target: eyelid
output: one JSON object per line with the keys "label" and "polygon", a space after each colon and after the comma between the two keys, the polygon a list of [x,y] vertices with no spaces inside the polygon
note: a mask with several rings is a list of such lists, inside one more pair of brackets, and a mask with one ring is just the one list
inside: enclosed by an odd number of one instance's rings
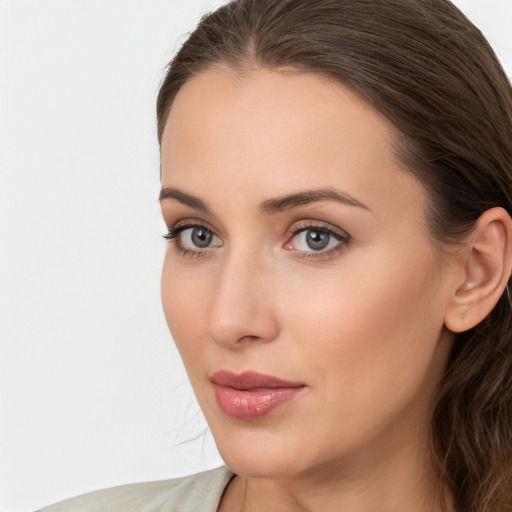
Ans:
{"label": "eyelid", "polygon": [[[287,232],[285,241],[282,247],[287,250],[293,253],[298,257],[306,259],[329,259],[345,248],[351,242],[352,236],[344,230],[324,221],[306,219],[296,222],[291,226]],[[176,222],[172,227],[168,228],[168,233],[162,236],[169,241],[176,240],[175,246],[184,256],[193,257],[206,256],[215,248],[223,245],[222,238],[217,234],[216,230],[211,227],[209,223],[198,219],[190,218]],[[335,238],[338,242],[335,246],[328,249],[315,251],[314,248],[310,251],[298,249],[294,247],[286,248],[293,238],[302,232],[309,230],[316,230],[327,234]],[[192,249],[181,246],[179,235],[184,231],[195,227],[200,227],[209,231],[222,243],[203,248]]]}
{"label": "eyelid", "polygon": [[346,231],[339,228],[331,224],[324,221],[310,220],[301,220],[293,225],[288,231],[287,236],[289,237],[295,235],[300,232],[306,230],[313,229],[317,229],[322,231],[327,232],[342,240],[348,241],[352,238]]}
{"label": "eyelid", "polygon": [[294,248],[286,249],[293,252],[298,256],[307,259],[320,259],[322,258],[327,259],[335,255],[341,250],[342,250],[350,243],[352,238],[350,234],[343,230],[323,221],[311,220],[302,220],[292,226],[288,231],[286,241],[283,247],[285,248],[298,234],[308,230],[316,230],[326,233],[335,238],[339,242],[335,247],[325,250],[313,251],[315,250],[307,251]]}
{"label": "eyelid", "polygon": [[174,239],[184,230],[196,227],[201,227],[206,229],[220,239],[220,237],[214,228],[211,227],[207,222],[197,219],[191,218],[193,219],[185,219],[177,222],[172,225],[172,227],[168,227],[168,233],[162,236],[166,239],[170,240]]}
{"label": "eyelid", "polygon": [[[163,235],[163,238],[170,242],[174,242],[173,247],[182,257],[193,258],[208,256],[212,253],[213,249],[217,248],[223,245],[222,240],[216,233],[216,232],[207,222],[197,219],[185,219],[175,223],[172,227],[168,228],[168,233]],[[199,247],[192,248],[185,245],[180,236],[183,233],[196,227],[202,228],[211,233],[214,238],[215,238],[222,243],[209,246],[203,248]]]}

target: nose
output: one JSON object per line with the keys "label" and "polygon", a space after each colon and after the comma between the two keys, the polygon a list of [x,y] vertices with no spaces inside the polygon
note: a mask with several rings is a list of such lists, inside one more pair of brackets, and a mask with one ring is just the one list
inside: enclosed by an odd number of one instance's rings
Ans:
{"label": "nose", "polygon": [[265,343],[277,338],[279,327],[275,309],[273,305],[273,299],[272,289],[275,285],[275,281],[272,277],[272,272],[258,261],[253,254],[244,256],[241,252],[235,252],[227,256],[219,272],[219,278],[217,282],[212,300],[207,326],[209,337],[218,344],[226,348],[234,349],[242,347],[248,344]]}

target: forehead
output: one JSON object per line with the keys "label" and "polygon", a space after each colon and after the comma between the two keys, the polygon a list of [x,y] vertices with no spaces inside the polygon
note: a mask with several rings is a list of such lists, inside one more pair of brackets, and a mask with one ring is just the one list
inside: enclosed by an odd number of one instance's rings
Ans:
{"label": "forehead", "polygon": [[401,201],[400,192],[421,198],[422,191],[415,179],[403,171],[393,153],[394,130],[388,120],[349,89],[333,81],[314,74],[256,70],[241,74],[227,68],[216,68],[201,73],[184,85],[178,94],[169,115],[162,139],[162,185],[190,189],[205,194],[213,190],[230,195],[235,191],[257,197],[260,201],[304,188],[339,187],[365,202],[369,196],[378,202],[384,189]]}
{"label": "forehead", "polygon": [[373,150],[384,149],[389,150],[392,144],[393,132],[390,123],[374,109],[349,89],[336,82],[319,75],[289,71],[276,71],[260,69],[244,72],[240,72],[224,67],[208,70],[196,76],[185,84],[177,94],[164,130],[163,143],[164,155],[173,142],[196,142],[199,135],[204,138],[202,142],[228,144],[230,136],[241,140],[247,135],[244,142],[247,147],[252,140],[255,146],[265,143],[270,151],[276,143],[290,143],[295,151],[301,139],[306,138],[310,141],[323,140],[326,144],[335,143],[339,146],[343,139],[346,145],[353,144],[359,138],[372,138]]}

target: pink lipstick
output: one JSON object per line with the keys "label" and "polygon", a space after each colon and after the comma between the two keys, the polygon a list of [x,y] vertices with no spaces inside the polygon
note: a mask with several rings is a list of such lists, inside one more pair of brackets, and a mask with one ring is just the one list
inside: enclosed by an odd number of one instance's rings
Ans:
{"label": "pink lipstick", "polygon": [[216,398],[220,408],[227,415],[237,419],[250,421],[264,417],[272,411],[290,401],[303,391],[306,386],[304,383],[285,381],[276,377],[265,375],[250,371],[238,375],[226,370],[220,370],[211,376]]}

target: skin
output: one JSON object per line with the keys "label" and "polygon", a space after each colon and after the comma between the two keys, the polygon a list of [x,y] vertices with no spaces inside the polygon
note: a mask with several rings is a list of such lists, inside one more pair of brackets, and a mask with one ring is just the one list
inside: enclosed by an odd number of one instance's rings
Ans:
{"label": "skin", "polygon": [[[168,243],[162,276],[162,299],[167,322],[223,459],[237,475],[226,491],[219,511],[277,511],[368,512],[440,510],[439,483],[429,462],[427,432],[434,391],[443,373],[454,336],[444,326],[444,319],[459,276],[447,253],[440,254],[430,235],[424,213],[427,197],[423,186],[398,163],[393,153],[393,130],[387,120],[345,87],[314,75],[254,69],[243,73],[220,67],[203,72],[184,85],[176,97],[164,131],[162,145],[162,184],[198,198],[209,210],[176,198],[161,199],[162,213],[169,228],[197,223],[214,233],[210,247],[197,248],[190,239],[191,227]],[[251,370],[307,385],[299,396],[255,422],[228,418],[218,406],[209,376],[222,368],[236,373]],[[327,199],[272,212],[260,209],[263,202],[306,190],[326,189],[348,194],[364,207]],[[315,252],[304,241],[305,230],[312,225],[344,235],[345,242],[331,235],[329,249]]]}

